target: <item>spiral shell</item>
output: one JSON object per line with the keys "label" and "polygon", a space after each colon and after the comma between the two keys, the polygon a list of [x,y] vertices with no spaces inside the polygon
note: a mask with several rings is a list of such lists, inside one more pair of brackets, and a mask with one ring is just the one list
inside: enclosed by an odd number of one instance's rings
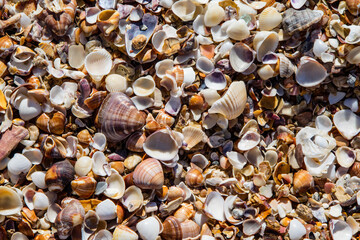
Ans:
{"label": "spiral shell", "polygon": [[67,185],[74,179],[75,172],[74,168],[68,160],[64,160],[64,161],[57,162],[51,166],[49,170],[46,173],[45,177],[45,181],[47,186],[50,191],[62,191],[65,187]]}
{"label": "spiral shell", "polygon": [[204,178],[200,171],[198,169],[194,168],[191,168],[187,173],[185,177],[186,184],[191,187],[197,187],[203,184],[204,180]]}
{"label": "spiral shell", "polygon": [[122,140],[132,133],[141,128],[145,125],[146,114],[140,111],[138,111],[133,103],[125,94],[118,92],[113,92],[108,95],[101,106],[96,120],[101,130],[105,135],[109,141],[120,141]]}
{"label": "spiral shell", "polygon": [[151,158],[149,158],[138,164],[134,171],[133,178],[134,184],[143,189],[157,189],[161,188],[164,183],[164,176],[162,167],[158,160]]}
{"label": "spiral shell", "polygon": [[76,179],[71,182],[71,186],[74,192],[82,198],[89,198],[94,192],[96,187],[96,183],[97,183],[95,179],[91,177],[86,177],[88,176],[84,177],[81,177]]}
{"label": "spiral shell", "polygon": [[301,170],[297,172],[294,175],[293,185],[295,193],[302,193],[307,191],[313,184],[313,178],[311,174],[307,171],[305,170]]}

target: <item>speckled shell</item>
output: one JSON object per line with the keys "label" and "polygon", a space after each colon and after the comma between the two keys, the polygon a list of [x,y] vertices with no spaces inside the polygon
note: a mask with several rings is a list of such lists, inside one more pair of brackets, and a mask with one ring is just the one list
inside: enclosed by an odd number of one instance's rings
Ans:
{"label": "speckled shell", "polygon": [[310,9],[300,10],[295,10],[292,8],[290,8],[284,12],[282,24],[283,24],[284,31],[290,34],[292,34],[296,31],[301,31],[320,21],[322,17],[323,13],[320,11],[314,11]]}
{"label": "speckled shell", "polygon": [[138,164],[134,171],[133,178],[134,184],[143,189],[158,189],[162,187],[164,183],[164,176],[162,167],[159,161],[155,159],[151,158],[149,158]]}
{"label": "speckled shell", "polygon": [[99,126],[100,130],[104,133],[108,141],[120,141],[127,137],[127,136],[143,127],[145,124],[146,118],[146,114],[142,112],[137,110],[135,106],[128,96],[120,92],[115,92],[109,94],[105,99],[103,103],[100,108],[96,121]]}
{"label": "speckled shell", "polygon": [[68,160],[64,160],[64,161],[57,162],[50,167],[45,176],[45,181],[47,186],[50,191],[62,191],[65,187],[67,185],[74,179],[75,172],[74,168]]}

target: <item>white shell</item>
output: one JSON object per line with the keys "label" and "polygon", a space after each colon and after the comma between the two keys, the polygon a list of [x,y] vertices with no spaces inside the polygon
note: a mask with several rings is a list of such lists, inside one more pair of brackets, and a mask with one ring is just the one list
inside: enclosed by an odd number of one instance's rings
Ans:
{"label": "white shell", "polygon": [[205,77],[205,84],[208,88],[216,90],[221,90],[225,88],[227,84],[227,83],[226,79],[224,75],[220,70],[216,69],[214,71],[209,74]]}
{"label": "white shell", "polygon": [[[16,214],[20,214],[20,212],[23,206],[22,200],[19,195],[16,191],[8,187],[2,186],[0,186],[0,195],[1,203],[0,214],[6,216]],[[7,201],[11,201],[11,204],[7,204],[10,203]]]}
{"label": "white shell", "polygon": [[237,72],[243,72],[249,68],[255,59],[255,51],[253,51],[250,47],[243,43],[236,43],[230,50],[229,57],[230,63],[233,69]]}
{"label": "white shell", "polygon": [[107,185],[108,185],[105,191],[104,190],[104,195],[113,199],[119,199],[124,195],[125,189],[125,183],[121,175],[115,170],[111,170],[111,174],[106,180]]}
{"label": "white shell", "polygon": [[90,53],[86,56],[84,64],[87,71],[96,83],[97,82],[101,81],[102,78],[109,73],[112,67],[112,58],[110,53],[104,49],[102,49]]}
{"label": "white shell", "polygon": [[214,66],[213,62],[206,57],[202,56],[198,58],[196,62],[196,68],[200,71],[207,74],[213,71],[214,70]]}
{"label": "white shell", "polygon": [[174,65],[174,64],[173,60],[169,59],[165,59],[165,60],[160,61],[155,64],[155,67],[156,75],[161,78],[165,76],[167,70],[171,71],[173,69]]}
{"label": "white shell", "polygon": [[28,96],[25,96],[21,101],[17,109],[19,110],[20,118],[26,121],[27,121],[39,115],[42,111],[42,109],[39,103],[34,99]]}
{"label": "white shell", "polygon": [[210,27],[211,27],[215,26],[219,24],[224,20],[225,16],[225,12],[223,8],[221,7],[216,3],[213,2],[209,4],[204,16],[204,22],[205,26]]}
{"label": "white shell", "polygon": [[241,154],[237,152],[233,151],[229,151],[228,153],[227,151],[227,156],[229,161],[233,167],[240,170],[241,169],[247,164],[247,160],[244,155]]}
{"label": "white shell", "polygon": [[92,171],[97,175],[102,176],[106,176],[107,174],[107,172],[105,170],[105,169],[108,165],[107,158],[102,151],[98,151],[94,153],[92,158],[93,160]]}
{"label": "white shell", "polygon": [[329,94],[328,99],[330,104],[332,105],[337,103],[343,99],[345,97],[346,93],[344,92],[336,92],[335,94],[331,93]]}
{"label": "white shell", "polygon": [[210,113],[219,113],[225,116],[225,118],[229,120],[234,119],[241,115],[245,107],[245,106],[247,99],[246,87],[243,81],[235,81],[237,82],[232,82],[228,90],[222,97],[222,98],[213,103],[211,107],[208,111]]}
{"label": "white shell", "polygon": [[329,224],[330,226],[330,231],[333,239],[350,240],[352,237],[352,230],[350,226],[345,222],[341,220],[337,220],[331,219]]}
{"label": "white shell", "polygon": [[146,139],[143,145],[143,148],[145,152],[146,153],[151,157],[164,161],[173,159],[177,154],[178,153],[178,149],[179,147],[174,135],[169,131],[165,129],[164,130],[160,130],[153,133],[149,136]]}
{"label": "white shell", "polygon": [[155,82],[153,78],[150,76],[144,76],[146,77],[141,77],[136,80],[132,85],[135,95],[140,96],[147,96],[151,95],[154,91],[156,86],[155,87]]}
{"label": "white shell", "polygon": [[243,19],[239,19],[238,21],[233,21],[226,29],[226,35],[232,39],[239,41],[241,41],[249,37],[250,36],[250,32],[248,27],[246,23]]}
{"label": "white shell", "polygon": [[127,188],[121,200],[121,203],[126,207],[129,212],[132,212],[136,210],[140,207],[142,206],[144,199],[143,200],[143,195],[141,189],[135,186],[131,186]]}
{"label": "white shell", "polygon": [[355,98],[348,98],[344,100],[344,105],[349,108],[352,110],[350,111],[357,112],[359,108],[359,103],[357,99]]}
{"label": "white shell", "polygon": [[76,174],[80,176],[80,177],[85,176],[91,171],[93,165],[93,161],[90,157],[86,156],[81,156],[75,163],[75,167],[74,167]]}
{"label": "white shell", "polygon": [[97,132],[93,137],[93,142],[91,144],[92,147],[100,151],[103,151],[105,149],[107,141],[106,138],[106,136],[102,133]]}
{"label": "white shell", "polygon": [[189,126],[184,128],[183,127],[182,132],[184,137],[184,141],[187,145],[186,144],[186,149],[190,149],[192,148],[199,143],[203,141],[203,142],[206,141],[207,137],[205,133],[201,130],[201,128]]}
{"label": "white shell", "polygon": [[347,54],[346,59],[349,63],[354,64],[359,64],[360,62],[360,46],[358,46],[354,48]]}
{"label": "white shell", "polygon": [[261,62],[263,57],[264,56],[269,52],[275,52],[279,42],[279,37],[277,33],[276,32],[268,31],[259,31],[255,36],[253,40],[253,42],[254,48],[257,54],[257,60]]}
{"label": "white shell", "polygon": [[160,233],[162,232],[163,228],[163,227],[160,221],[157,217],[149,217],[144,220],[141,221],[136,224],[136,228],[139,233],[140,237],[144,240],[155,240]]}
{"label": "white shell", "polygon": [[113,238],[113,236],[111,232],[105,229],[103,229],[98,232],[97,233],[93,239],[94,240],[112,240]]}
{"label": "white shell", "polygon": [[42,189],[46,189],[47,187],[46,183],[45,182],[45,176],[46,172],[44,171],[37,171],[33,173],[32,172],[31,177],[32,181],[36,186],[37,187]]}
{"label": "white shell", "polygon": [[126,78],[121,75],[117,74],[109,74],[105,79],[105,85],[106,89],[110,92],[122,92],[124,93],[128,87]]}
{"label": "white shell", "polygon": [[22,173],[28,173],[32,165],[30,161],[24,155],[17,153],[15,153],[8,163],[7,167],[9,172],[12,174],[16,175],[20,175]]}
{"label": "white shell", "polygon": [[234,203],[238,197],[234,195],[230,195],[225,199],[224,206],[224,212],[227,222],[228,220],[231,224],[236,225],[241,224],[241,220],[236,219],[232,216],[231,212],[234,207]]}
{"label": "white shell", "polygon": [[22,233],[20,232],[15,232],[11,237],[11,239],[9,240],[28,240],[28,237]]}
{"label": "white shell", "polygon": [[261,226],[260,222],[255,219],[248,219],[243,222],[243,232],[244,234],[249,236],[254,235],[260,230]]}
{"label": "white shell", "polygon": [[190,0],[181,0],[176,2],[171,6],[171,8],[172,12],[182,20],[185,21],[190,21],[194,19],[196,17],[194,16],[196,9],[196,5]]}
{"label": "white shell", "polygon": [[315,122],[316,128],[323,131],[328,132],[332,129],[332,122],[330,118],[324,115],[319,115],[321,116],[316,117]]}
{"label": "white shell", "polygon": [[136,96],[131,98],[132,101],[138,110],[144,110],[153,106],[154,106],[154,99],[150,97],[144,96]]}
{"label": "white shell", "polygon": [[342,146],[338,148],[335,153],[336,155],[337,161],[339,164],[341,166],[345,168],[350,168],[355,161],[356,157],[356,152],[352,149],[348,147],[344,146]]}
{"label": "white shell", "polygon": [[316,39],[314,43],[313,50],[315,56],[317,57],[321,57],[321,54],[326,52],[328,49],[329,48],[327,44],[320,39]]}
{"label": "white shell", "polygon": [[290,240],[300,240],[306,233],[306,229],[304,225],[298,220],[296,219],[294,219],[290,221],[289,228],[289,234]]}
{"label": "white shell", "polygon": [[257,167],[258,167],[260,163],[264,161],[264,157],[263,157],[261,152],[259,148],[260,147],[255,147],[249,150],[250,151],[245,152],[244,156],[247,158],[248,162]]}
{"label": "white shell", "polygon": [[111,220],[116,218],[116,205],[109,199],[107,199],[99,203],[95,209],[96,212],[101,220]]}
{"label": "white shell", "polygon": [[138,235],[132,230],[128,227],[124,225],[118,225],[115,229],[113,235],[113,239],[116,240],[138,240]]}
{"label": "white shell", "polygon": [[237,145],[237,148],[242,151],[247,151],[253,148],[259,144],[261,138],[260,134],[254,131],[247,131],[241,138]]}
{"label": "white shell", "polygon": [[304,6],[307,1],[308,0],[291,0],[291,6],[295,9],[299,9],[303,6]]}
{"label": "white shell", "polygon": [[313,176],[322,177],[323,175],[328,173],[329,169],[334,162],[335,160],[335,155],[332,153],[331,153],[326,156],[322,158],[318,159],[319,158],[310,158],[305,156],[304,158],[304,162],[306,167],[306,170]]}
{"label": "white shell", "polygon": [[101,10],[99,8],[95,7],[90,7],[85,9],[86,16],[85,17],[87,23],[91,24],[95,24],[97,20],[97,17]]}
{"label": "white shell", "polygon": [[68,53],[69,65],[73,68],[79,69],[80,68],[83,66],[85,58],[85,51],[83,46],[81,45],[71,45],[69,48]]}
{"label": "white shell", "polygon": [[325,68],[318,62],[315,59],[308,57],[305,56],[300,59],[300,63],[296,72],[296,80],[298,84],[304,87],[311,87],[315,86],[319,84],[325,80],[327,76],[327,72]]}
{"label": "white shell", "polygon": [[259,18],[259,27],[261,31],[269,31],[277,27],[282,21],[282,17],[280,13],[278,12],[276,8],[272,7],[267,7],[260,13]]}
{"label": "white shell", "polygon": [[341,110],[335,113],[333,117],[334,124],[339,132],[340,132],[342,136],[348,140],[352,139],[352,138],[360,132],[360,117],[358,116],[350,110],[346,109],[347,110]]}
{"label": "white shell", "polygon": [[43,193],[39,192],[38,192],[34,195],[33,199],[34,209],[37,210],[46,210],[49,206],[50,205],[48,197]]}
{"label": "white shell", "polygon": [[224,200],[220,193],[214,191],[207,195],[204,205],[205,205],[204,210],[204,211],[208,216],[221,222],[225,221],[225,215],[223,207],[218,207],[220,206],[224,206],[225,201]]}
{"label": "white shell", "polygon": [[275,75],[275,71],[273,69],[269,64],[267,64],[263,65],[263,66],[259,68],[257,72],[259,76],[262,80],[266,80],[273,77]]}
{"label": "white shell", "polygon": [[209,161],[203,154],[195,154],[191,159],[191,163],[192,163],[201,168],[202,169],[203,169],[207,166],[208,166],[210,162]]}

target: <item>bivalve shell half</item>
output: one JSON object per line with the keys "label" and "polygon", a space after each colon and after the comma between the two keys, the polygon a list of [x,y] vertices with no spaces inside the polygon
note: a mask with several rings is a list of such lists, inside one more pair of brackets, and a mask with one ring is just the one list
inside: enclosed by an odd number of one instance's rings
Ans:
{"label": "bivalve shell half", "polygon": [[248,27],[244,19],[240,19],[237,21],[232,21],[226,29],[226,32],[227,36],[234,40],[241,41],[249,37],[250,36],[250,32]]}
{"label": "bivalve shell half", "polygon": [[163,230],[163,226],[160,220],[156,217],[149,217],[141,221],[136,224],[136,228],[139,233],[140,237],[144,240],[155,240],[158,236]]}
{"label": "bivalve shell half", "polygon": [[111,170],[111,174],[106,180],[106,184],[107,182],[108,186],[104,192],[105,195],[110,198],[115,199],[119,199],[124,195],[125,189],[125,183],[122,176],[115,170]]}
{"label": "bivalve shell half", "polygon": [[137,165],[135,169],[133,174],[133,178],[134,184],[143,189],[159,189],[163,186],[164,182],[164,175],[162,167],[159,161],[157,160],[152,158],[148,158]]}
{"label": "bivalve shell half", "polygon": [[105,85],[106,89],[110,92],[121,92],[125,93],[128,87],[126,78],[119,74],[109,74],[105,79]]}
{"label": "bivalve shell half", "polygon": [[338,161],[339,165],[345,168],[350,168],[353,164],[355,162],[356,156],[356,152],[352,149],[348,147],[344,146],[342,146],[338,148],[335,153],[337,158],[337,163]]}
{"label": "bivalve shell half", "polygon": [[172,12],[183,21],[190,21],[194,19],[195,17],[194,15],[196,11],[196,6],[193,1],[189,0],[179,0],[181,1],[176,1],[171,7]]}
{"label": "bivalve shell half", "polygon": [[68,53],[69,65],[73,68],[79,69],[80,68],[83,66],[86,54],[85,53],[84,47],[81,45],[73,45],[69,47]]}
{"label": "bivalve shell half", "polygon": [[225,13],[224,9],[214,2],[213,2],[209,4],[204,16],[204,23],[206,27],[211,27],[216,26],[221,23],[224,19],[225,17]]}
{"label": "bivalve shell half", "polygon": [[315,59],[308,57],[305,56],[300,59],[300,62],[298,68],[296,72],[296,80],[298,84],[304,87],[311,87],[315,86],[319,84],[325,80],[327,76],[327,72],[324,66],[315,60]]}
{"label": "bivalve shell half", "polygon": [[87,71],[96,83],[99,83],[103,77],[109,73],[112,67],[112,58],[110,53],[104,49],[103,49],[89,53],[86,57],[84,61],[85,67]]}
{"label": "bivalve shell half", "polygon": [[273,7],[268,7],[264,9],[259,16],[259,27],[261,31],[269,31],[277,27],[282,21],[282,17],[280,13]]}
{"label": "bivalve shell half", "polygon": [[269,52],[275,52],[279,42],[279,37],[277,33],[272,31],[259,31],[255,36],[253,40],[253,42],[254,48],[257,54],[257,60],[261,62],[264,56]]}
{"label": "bivalve shell half", "polygon": [[246,235],[250,236],[254,235],[259,231],[261,227],[261,223],[258,220],[254,219],[248,219],[243,222],[243,233]]}
{"label": "bivalve shell half", "polygon": [[118,225],[115,229],[113,235],[113,240],[138,240],[138,236],[135,231],[132,230],[128,227],[124,225]]}
{"label": "bivalve shell half", "polygon": [[131,187],[127,188],[121,200],[121,203],[126,207],[129,212],[132,212],[136,210],[142,206],[144,201],[143,196],[141,189],[135,186],[129,186]]}
{"label": "bivalve shell half", "polygon": [[347,110],[341,110],[335,113],[333,117],[333,121],[335,126],[342,136],[348,140],[350,140],[356,135],[360,132],[360,117],[358,116],[350,110],[346,109]]}
{"label": "bivalve shell half", "polygon": [[223,198],[220,193],[214,191],[207,195],[204,205],[204,211],[208,217],[215,219],[222,222],[225,221],[225,215],[223,207],[219,207],[222,206],[224,206],[225,202]]}
{"label": "bivalve shell half", "polygon": [[205,133],[203,132],[201,128],[190,126],[183,128],[182,132],[184,137],[184,141],[186,144],[186,149],[190,149],[197,145],[198,143],[206,141],[207,137]]}
{"label": "bivalve shell half", "polygon": [[20,213],[21,210],[23,206],[22,200],[17,192],[8,187],[2,186],[0,186],[0,214],[6,216]]}
{"label": "bivalve shell half", "polygon": [[151,95],[154,91],[156,86],[155,87],[155,82],[153,78],[150,76],[144,76],[146,77],[141,77],[136,80],[133,84],[132,87],[134,91],[134,93],[138,96],[147,96]]}
{"label": "bivalve shell half", "polygon": [[231,67],[237,72],[243,72],[247,70],[252,64],[255,59],[256,52],[250,48],[250,47],[243,43],[237,43],[230,49],[229,58]]}
{"label": "bivalve shell half", "polygon": [[349,240],[352,239],[352,230],[350,226],[344,221],[340,220],[331,219],[329,224],[330,226],[330,230],[332,238],[335,239]]}
{"label": "bivalve shell half", "polygon": [[153,133],[149,136],[146,139],[143,146],[144,151],[150,156],[159,160],[169,160],[173,159],[177,155],[179,146],[178,147],[178,143],[173,135],[169,130],[165,129],[164,130],[160,130]]}

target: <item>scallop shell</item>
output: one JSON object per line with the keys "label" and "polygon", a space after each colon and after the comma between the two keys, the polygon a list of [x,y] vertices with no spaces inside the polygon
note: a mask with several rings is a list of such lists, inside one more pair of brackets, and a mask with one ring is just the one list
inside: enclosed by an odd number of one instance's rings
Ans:
{"label": "scallop shell", "polygon": [[296,72],[296,80],[298,84],[304,87],[311,87],[315,86],[319,84],[325,80],[327,76],[327,72],[325,68],[318,62],[314,59],[307,57],[303,56],[300,60],[299,66]]}
{"label": "scallop shell", "polygon": [[269,52],[275,52],[279,42],[279,37],[277,33],[272,31],[261,31],[256,34],[253,40],[254,49],[256,52],[257,56],[257,60],[261,62],[262,61],[264,56]]}
{"label": "scallop shell", "polygon": [[19,214],[23,206],[22,200],[20,197],[17,192],[8,187],[2,186],[0,186],[0,214],[6,216],[15,214]]}
{"label": "scallop shell", "polygon": [[333,117],[334,124],[337,129],[341,134],[342,136],[348,140],[350,140],[360,132],[360,117],[358,116],[350,110],[346,109],[347,110],[341,110],[335,113]]}
{"label": "scallop shell", "polygon": [[164,175],[163,170],[161,164],[157,160],[152,158],[148,158],[136,166],[136,167],[133,174],[133,178],[134,184],[143,189],[159,189],[163,186],[164,182]]}
{"label": "scallop shell", "polygon": [[144,126],[146,118],[146,114],[137,110],[133,103],[125,94],[118,92],[113,92],[108,95],[101,106],[99,112],[97,116],[97,121],[100,126],[101,131],[104,133],[108,141],[120,141],[125,138],[132,133],[138,130]]}
{"label": "scallop shell", "polygon": [[184,136],[184,141],[187,145],[186,144],[186,149],[190,149],[192,148],[199,143],[203,141],[203,142],[206,141],[207,137],[205,133],[201,130],[201,128],[190,126],[183,128],[182,132]]}
{"label": "scallop shell", "polygon": [[238,81],[236,82],[232,82],[227,92],[218,100],[213,103],[211,107],[208,111],[210,113],[219,113],[225,116],[225,118],[229,120],[234,119],[241,115],[245,107],[245,106],[247,99],[246,87],[243,81]]}
{"label": "scallop shell", "polygon": [[255,59],[256,52],[251,49],[250,47],[243,43],[236,43],[230,50],[229,57],[230,63],[232,68],[237,72],[243,72],[247,70],[251,65]]}
{"label": "scallop shell", "polygon": [[261,31],[269,31],[277,27],[282,21],[282,17],[280,13],[273,7],[267,7],[260,13],[259,18],[259,27]]}
{"label": "scallop shell", "polygon": [[112,67],[112,58],[109,52],[104,49],[100,49],[102,50],[95,51],[90,53],[86,56],[84,61],[85,67],[87,71],[93,79],[96,82],[100,82],[103,77],[109,73]]}

